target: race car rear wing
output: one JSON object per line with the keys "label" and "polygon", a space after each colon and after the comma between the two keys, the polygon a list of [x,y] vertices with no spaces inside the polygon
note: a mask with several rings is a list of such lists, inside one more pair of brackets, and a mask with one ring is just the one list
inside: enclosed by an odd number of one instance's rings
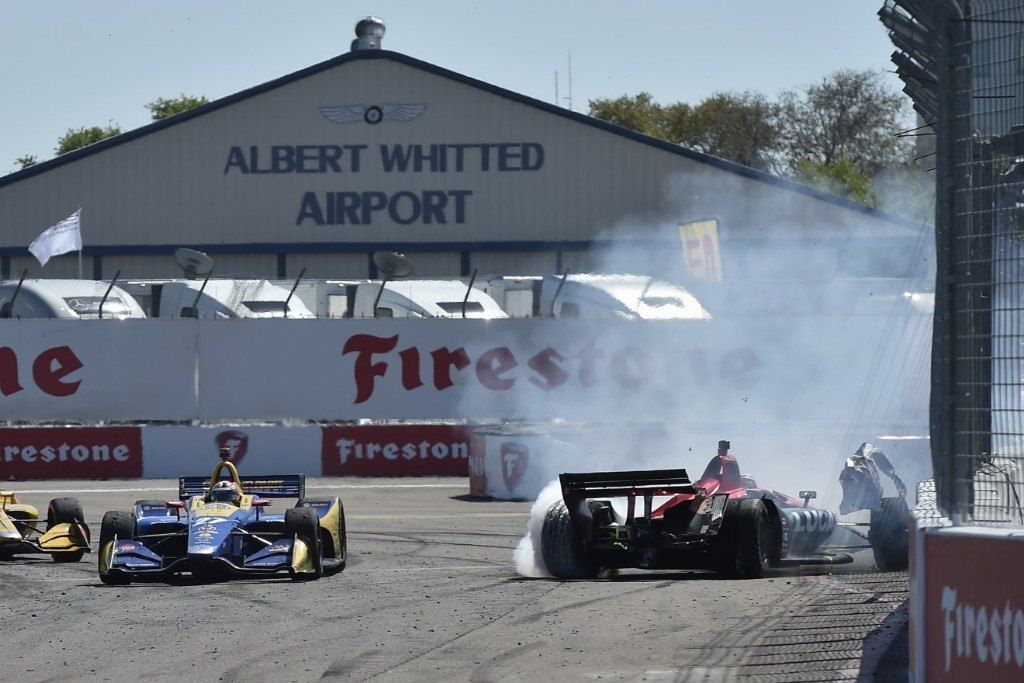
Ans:
{"label": "race car rear wing", "polygon": [[[255,495],[266,498],[305,498],[305,475],[269,475],[267,476],[239,476],[244,494]],[[210,477],[192,476],[179,478],[179,499],[184,500],[192,496],[204,496],[208,493]]]}
{"label": "race car rear wing", "polygon": [[655,470],[579,473],[565,473],[558,475],[564,497],[580,498],[641,496],[660,496],[681,493],[695,493],[696,491],[684,468],[670,470]]}
{"label": "race car rear wing", "polygon": [[582,499],[625,497],[627,501],[626,522],[630,523],[635,519],[637,497],[643,500],[643,517],[650,521],[653,509],[652,504],[654,496],[668,496],[676,494],[695,494],[696,490],[684,469],[656,470],[580,473],[564,473],[559,475],[563,497],[575,524],[581,524],[578,504]]}

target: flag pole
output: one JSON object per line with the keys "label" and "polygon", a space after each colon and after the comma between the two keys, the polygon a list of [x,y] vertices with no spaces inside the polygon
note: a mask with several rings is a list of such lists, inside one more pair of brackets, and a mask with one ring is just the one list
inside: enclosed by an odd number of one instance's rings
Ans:
{"label": "flag pole", "polygon": [[81,279],[83,278],[83,274],[82,251],[81,247],[78,251],[78,278]]}

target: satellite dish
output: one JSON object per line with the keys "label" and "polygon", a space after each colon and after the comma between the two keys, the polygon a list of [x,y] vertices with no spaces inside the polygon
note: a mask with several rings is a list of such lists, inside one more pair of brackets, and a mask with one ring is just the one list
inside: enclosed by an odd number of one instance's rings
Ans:
{"label": "satellite dish", "polygon": [[372,257],[373,261],[386,280],[405,277],[409,275],[413,272],[413,265],[404,255],[394,252],[382,251],[378,251],[373,253]]}
{"label": "satellite dish", "polygon": [[177,249],[174,253],[175,262],[182,268],[186,277],[191,279],[210,274],[213,270],[214,266],[214,261],[211,257],[204,253],[194,249],[184,247]]}
{"label": "satellite dish", "polygon": [[381,285],[377,292],[373,304],[373,316],[378,318],[378,306],[386,284],[390,279],[406,277],[413,272],[413,265],[401,254],[394,252],[378,251],[373,253],[372,258],[374,263],[383,276]]}

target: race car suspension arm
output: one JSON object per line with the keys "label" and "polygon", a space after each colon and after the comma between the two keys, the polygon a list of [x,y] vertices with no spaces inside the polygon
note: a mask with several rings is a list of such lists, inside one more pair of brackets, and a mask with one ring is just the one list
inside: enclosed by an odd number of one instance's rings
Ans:
{"label": "race car suspension arm", "polygon": [[147,544],[150,550],[154,550],[161,544],[171,538],[183,536],[187,536],[188,531],[182,531],[178,532],[173,532],[157,534],[148,534],[135,536],[133,540],[142,540],[157,539],[152,545]]}
{"label": "race car suspension arm", "polygon": [[[232,535],[243,535],[251,537],[268,547],[272,545],[274,541],[269,541],[262,537],[247,531],[244,529],[237,529],[232,532]],[[283,533],[278,535],[284,537]]]}
{"label": "race car suspension arm", "polygon": [[838,525],[846,529],[852,533],[869,542],[867,535],[857,530],[855,527],[870,527],[870,523],[857,523],[839,522]]}

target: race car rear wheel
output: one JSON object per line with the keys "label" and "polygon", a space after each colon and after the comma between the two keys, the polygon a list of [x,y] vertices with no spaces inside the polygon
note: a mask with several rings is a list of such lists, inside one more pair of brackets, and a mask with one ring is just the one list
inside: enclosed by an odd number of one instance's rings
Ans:
{"label": "race car rear wheel", "polygon": [[881,509],[871,511],[868,539],[872,549],[877,568],[882,571],[899,571],[907,569],[909,554],[909,531],[910,515],[908,506],[902,497],[881,498]]}
{"label": "race car rear wheel", "polygon": [[307,544],[310,549],[314,571],[307,573],[292,573],[291,578],[295,581],[315,580],[323,577],[323,547],[320,536],[320,528],[319,519],[315,510],[311,508],[290,508],[285,511],[285,533],[288,538],[292,538],[296,535]]}
{"label": "race car rear wheel", "polygon": [[712,551],[715,569],[718,574],[724,577],[741,579],[760,578],[769,565],[774,537],[766,506],[759,499],[739,499],[728,501],[721,526]]}
{"label": "race car rear wheel", "polygon": [[[134,537],[136,520],[134,513],[123,511],[111,511],[104,514],[101,524],[99,543],[99,561],[102,562],[104,548],[107,544],[115,539],[122,540],[129,540]],[[106,573],[100,573],[101,582],[110,585],[124,585],[131,582],[131,576],[119,570],[113,570]]]}
{"label": "race car rear wheel", "polygon": [[[67,523],[84,525],[84,512],[78,498],[64,497],[51,500],[47,511],[47,531],[58,524]],[[85,553],[85,549],[69,553],[52,553],[51,558],[58,563],[70,563],[80,561]]]}
{"label": "race car rear wheel", "polygon": [[541,551],[545,566],[550,574],[556,578],[567,579],[587,579],[606,578],[612,575],[613,571],[599,566],[589,558],[582,539],[577,537],[568,509],[563,501],[556,501],[548,510],[545,516],[541,536]]}

